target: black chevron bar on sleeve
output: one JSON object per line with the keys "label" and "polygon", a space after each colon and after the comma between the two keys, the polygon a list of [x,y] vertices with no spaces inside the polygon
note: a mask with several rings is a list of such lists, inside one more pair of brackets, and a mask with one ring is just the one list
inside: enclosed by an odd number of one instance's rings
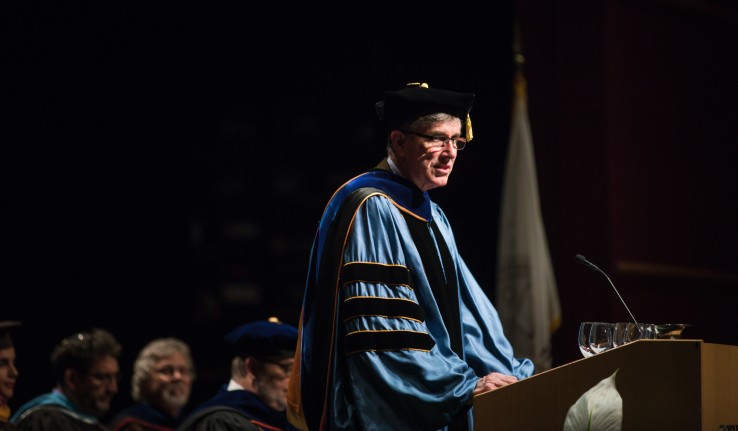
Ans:
{"label": "black chevron bar on sleeve", "polygon": [[347,334],[344,343],[346,355],[368,351],[420,350],[421,351],[429,351],[435,346],[435,342],[427,333],[421,332],[397,330],[384,330],[380,331],[360,331]]}
{"label": "black chevron bar on sleeve", "polygon": [[425,316],[421,307],[416,303],[408,299],[396,298],[374,297],[352,297],[345,300],[342,306],[342,320],[346,321],[349,319],[364,316],[380,316],[390,318],[402,318],[414,320],[420,322],[424,322]]}
{"label": "black chevron bar on sleeve", "polygon": [[354,282],[382,283],[389,285],[404,285],[413,288],[409,270],[405,266],[397,265],[390,265],[367,262],[352,262],[344,265],[342,269],[342,281],[343,285]]}

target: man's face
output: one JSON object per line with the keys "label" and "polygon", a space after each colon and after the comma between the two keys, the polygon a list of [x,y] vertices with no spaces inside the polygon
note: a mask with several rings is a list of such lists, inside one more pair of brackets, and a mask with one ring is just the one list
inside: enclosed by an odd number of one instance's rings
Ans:
{"label": "man's face", "polygon": [[[420,190],[425,191],[435,188],[445,186],[451,173],[457,154],[457,150],[451,143],[447,143],[441,148],[428,148],[428,139],[411,133],[396,132],[402,135],[400,139],[401,145],[394,145],[393,149],[398,167],[404,176],[415,184]],[[411,130],[420,134],[450,138],[459,137],[461,130],[461,122],[457,117],[447,121],[435,123],[429,127],[422,130]]]}
{"label": "man's face", "polygon": [[261,366],[254,380],[254,386],[257,394],[264,403],[273,409],[279,411],[286,411],[287,403],[286,399],[290,374],[294,363],[294,358],[290,357],[272,362],[261,360],[260,362]]}
{"label": "man's face", "polygon": [[147,401],[165,411],[178,410],[185,406],[190,396],[192,385],[192,371],[186,358],[181,352],[174,352],[171,356],[160,359],[155,363],[152,371],[145,383],[142,389],[142,394]]}
{"label": "man's face", "polygon": [[0,397],[6,401],[13,397],[14,392],[14,388],[18,374],[18,371],[15,366],[16,356],[15,347],[0,348]]}
{"label": "man's face", "polygon": [[116,358],[109,356],[105,356],[95,360],[87,373],[76,373],[72,380],[71,391],[74,399],[80,408],[84,411],[95,416],[99,417],[103,415],[109,410],[112,399],[118,391],[119,365]]}

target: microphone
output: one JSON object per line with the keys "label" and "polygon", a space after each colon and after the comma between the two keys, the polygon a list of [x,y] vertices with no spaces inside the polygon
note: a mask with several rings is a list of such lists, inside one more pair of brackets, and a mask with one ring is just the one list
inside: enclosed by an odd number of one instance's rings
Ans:
{"label": "microphone", "polygon": [[634,323],[638,324],[638,322],[630,311],[628,307],[616,288],[610,279],[605,272],[589,261],[581,254],[577,254],[576,258],[578,262],[602,274],[607,280],[617,295],[632,319]]}

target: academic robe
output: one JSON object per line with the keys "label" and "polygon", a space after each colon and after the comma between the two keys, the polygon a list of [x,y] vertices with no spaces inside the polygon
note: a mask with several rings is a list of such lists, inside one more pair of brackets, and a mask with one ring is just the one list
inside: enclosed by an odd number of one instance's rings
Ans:
{"label": "academic robe", "polygon": [[19,429],[16,427],[12,424],[8,422],[1,422],[0,420],[0,431],[16,431]]}
{"label": "academic robe", "polygon": [[374,170],[350,180],[333,195],[323,214],[313,245],[300,323],[296,368],[292,373],[288,398],[288,417],[302,430],[409,430],[472,429],[471,401],[478,378],[495,371],[523,379],[534,373],[531,360],[516,358],[504,334],[497,312],[466,266],[458,251],[450,224],[440,207],[410,182],[386,170]]}
{"label": "academic robe", "polygon": [[50,431],[105,431],[106,427],[94,416],[84,413],[75,405],[59,390],[55,389],[52,392],[38,396],[23,405],[11,416],[10,421],[21,431],[35,431],[39,430]]}
{"label": "academic robe", "polygon": [[223,386],[215,396],[198,407],[189,415],[178,429],[180,431],[228,431],[232,430],[249,431],[295,431],[294,427],[288,423],[285,412],[276,411],[265,404],[253,393],[245,390],[227,390],[227,386]]}
{"label": "academic robe", "polygon": [[161,411],[146,403],[137,403],[122,410],[117,414],[110,423],[109,427],[111,431],[174,431],[181,422],[180,417],[172,417]]}

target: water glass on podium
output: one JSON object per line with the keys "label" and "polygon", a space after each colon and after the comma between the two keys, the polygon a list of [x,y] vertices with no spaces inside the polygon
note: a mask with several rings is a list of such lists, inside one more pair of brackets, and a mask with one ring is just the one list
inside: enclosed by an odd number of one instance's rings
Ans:
{"label": "water glass on podium", "polygon": [[589,342],[591,350],[596,354],[603,352],[613,347],[613,323],[597,322],[592,325],[590,332]]}
{"label": "water glass on podium", "polygon": [[582,322],[579,329],[578,336],[578,343],[580,351],[585,358],[595,355],[591,348],[589,342],[589,338],[592,326],[596,322]]}
{"label": "water glass on podium", "polygon": [[613,347],[613,324],[605,322],[582,322],[579,329],[578,340],[580,351],[584,357],[589,357]]}
{"label": "water glass on podium", "polygon": [[650,324],[630,322],[619,322],[614,324],[614,330],[613,343],[615,347],[621,346],[630,342],[642,339],[652,339],[656,338],[656,327],[654,324]]}

